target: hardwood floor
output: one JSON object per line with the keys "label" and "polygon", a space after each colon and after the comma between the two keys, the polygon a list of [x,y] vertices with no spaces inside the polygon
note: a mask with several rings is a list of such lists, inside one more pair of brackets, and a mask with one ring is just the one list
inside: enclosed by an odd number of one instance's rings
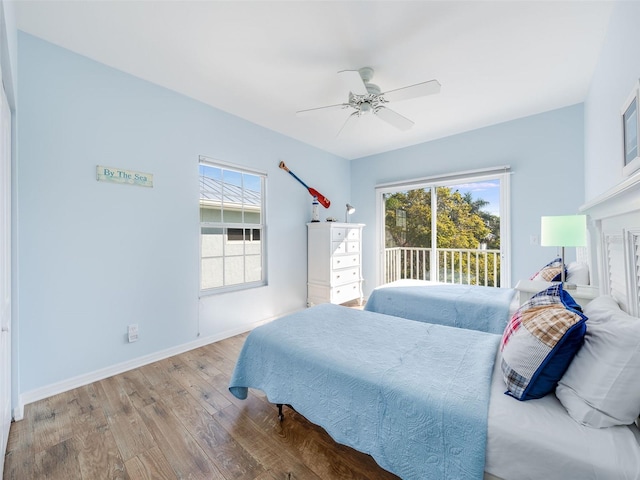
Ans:
{"label": "hardwood floor", "polygon": [[148,365],[26,406],[24,419],[11,425],[3,478],[20,480],[39,479],[62,480],[132,479],[246,479],[265,480],[398,479],[393,475],[380,468],[371,457],[334,442],[325,431],[286,407],[284,422],[278,421],[276,408],[258,391],[252,390],[247,400],[238,400],[228,392],[228,382],[246,335],[241,335]]}

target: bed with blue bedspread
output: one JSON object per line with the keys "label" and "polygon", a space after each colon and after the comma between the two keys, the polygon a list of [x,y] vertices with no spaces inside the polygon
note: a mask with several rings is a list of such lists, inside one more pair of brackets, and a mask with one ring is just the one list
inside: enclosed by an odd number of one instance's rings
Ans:
{"label": "bed with blue bedspread", "polygon": [[501,335],[511,315],[517,306],[513,300],[517,301],[514,289],[454,284],[443,284],[415,281],[398,281],[374,289],[366,303],[365,310],[425,322],[482,331]]}
{"label": "bed with blue bedspread", "polygon": [[245,342],[230,382],[230,390],[237,398],[246,399],[249,388],[261,389],[272,403],[290,405],[312,422],[323,427],[336,441],[371,455],[379,465],[404,479],[482,479],[484,470],[488,407],[493,367],[500,335],[408,320],[377,313],[350,309],[336,305],[324,304],[279,319],[252,331]]}

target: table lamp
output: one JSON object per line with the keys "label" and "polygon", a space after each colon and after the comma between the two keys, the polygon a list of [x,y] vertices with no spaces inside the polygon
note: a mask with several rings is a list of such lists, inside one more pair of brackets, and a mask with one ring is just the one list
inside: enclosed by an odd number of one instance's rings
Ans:
{"label": "table lamp", "polygon": [[[564,251],[565,247],[571,247],[586,246],[587,235],[586,234],[586,215],[567,215],[563,216],[541,216],[541,246],[550,246],[561,247],[561,259],[562,263],[561,274],[561,282],[565,285],[565,258]],[[576,288],[572,285],[566,284],[566,288]]]}
{"label": "table lamp", "polygon": [[355,212],[355,208],[351,205],[348,203],[346,204],[345,223],[348,223],[349,219],[349,215],[353,214]]}

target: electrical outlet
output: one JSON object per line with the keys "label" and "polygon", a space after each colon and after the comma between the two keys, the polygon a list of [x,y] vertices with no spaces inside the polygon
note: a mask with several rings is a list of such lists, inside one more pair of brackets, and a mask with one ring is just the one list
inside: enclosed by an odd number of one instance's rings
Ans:
{"label": "electrical outlet", "polygon": [[134,342],[138,340],[138,324],[131,324],[129,325],[128,326],[128,339],[129,343]]}

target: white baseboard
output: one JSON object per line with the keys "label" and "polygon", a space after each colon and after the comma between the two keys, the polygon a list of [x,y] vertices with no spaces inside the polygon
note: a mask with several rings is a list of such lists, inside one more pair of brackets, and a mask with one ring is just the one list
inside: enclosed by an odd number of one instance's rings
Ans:
{"label": "white baseboard", "polygon": [[111,366],[26,392],[19,395],[19,403],[13,410],[13,417],[15,421],[22,420],[24,416],[24,407],[29,404],[109,377],[182,353],[249,331],[276,318],[272,317],[249,325],[245,325],[235,330],[231,330],[173,347]]}

